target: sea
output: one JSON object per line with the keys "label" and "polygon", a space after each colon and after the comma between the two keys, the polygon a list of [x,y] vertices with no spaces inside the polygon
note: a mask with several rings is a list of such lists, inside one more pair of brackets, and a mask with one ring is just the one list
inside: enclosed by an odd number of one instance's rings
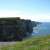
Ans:
{"label": "sea", "polygon": [[40,24],[33,28],[33,30],[32,35],[36,36],[37,35],[50,35],[50,22],[41,22]]}

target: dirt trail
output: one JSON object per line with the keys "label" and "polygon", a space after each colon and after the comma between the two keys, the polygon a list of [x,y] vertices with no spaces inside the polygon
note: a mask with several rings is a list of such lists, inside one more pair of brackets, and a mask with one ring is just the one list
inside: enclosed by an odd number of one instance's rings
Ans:
{"label": "dirt trail", "polygon": [[16,42],[0,42],[0,47],[3,47],[4,46],[16,44]]}

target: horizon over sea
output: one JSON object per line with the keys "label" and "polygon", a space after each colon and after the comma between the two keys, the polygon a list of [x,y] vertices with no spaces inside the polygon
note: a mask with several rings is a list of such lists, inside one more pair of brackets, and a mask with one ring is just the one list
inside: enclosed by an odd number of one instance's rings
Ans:
{"label": "horizon over sea", "polygon": [[35,36],[38,35],[49,35],[50,33],[50,22],[40,22],[42,23],[33,28],[33,33],[31,34]]}

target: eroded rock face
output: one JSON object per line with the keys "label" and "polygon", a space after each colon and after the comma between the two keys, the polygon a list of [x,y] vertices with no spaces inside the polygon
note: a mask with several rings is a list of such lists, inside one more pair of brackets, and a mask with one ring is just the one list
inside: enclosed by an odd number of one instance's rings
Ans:
{"label": "eroded rock face", "polygon": [[[22,41],[22,39],[26,37],[30,34],[31,34],[33,30],[32,21],[31,20],[27,20],[18,18],[0,18],[0,41]],[[35,24],[35,23],[34,22],[34,24]],[[36,25],[37,25],[37,24],[36,23]],[[28,34],[27,35],[27,33],[28,33]]]}

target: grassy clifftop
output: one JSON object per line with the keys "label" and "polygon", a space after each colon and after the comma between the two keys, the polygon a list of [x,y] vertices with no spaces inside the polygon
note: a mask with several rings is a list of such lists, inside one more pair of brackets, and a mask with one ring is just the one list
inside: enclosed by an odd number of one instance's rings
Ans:
{"label": "grassy clifftop", "polygon": [[24,40],[21,42],[16,42],[16,44],[14,45],[9,45],[0,47],[0,50],[50,50],[50,35],[44,37],[43,36],[39,37],[32,37],[26,40]]}

